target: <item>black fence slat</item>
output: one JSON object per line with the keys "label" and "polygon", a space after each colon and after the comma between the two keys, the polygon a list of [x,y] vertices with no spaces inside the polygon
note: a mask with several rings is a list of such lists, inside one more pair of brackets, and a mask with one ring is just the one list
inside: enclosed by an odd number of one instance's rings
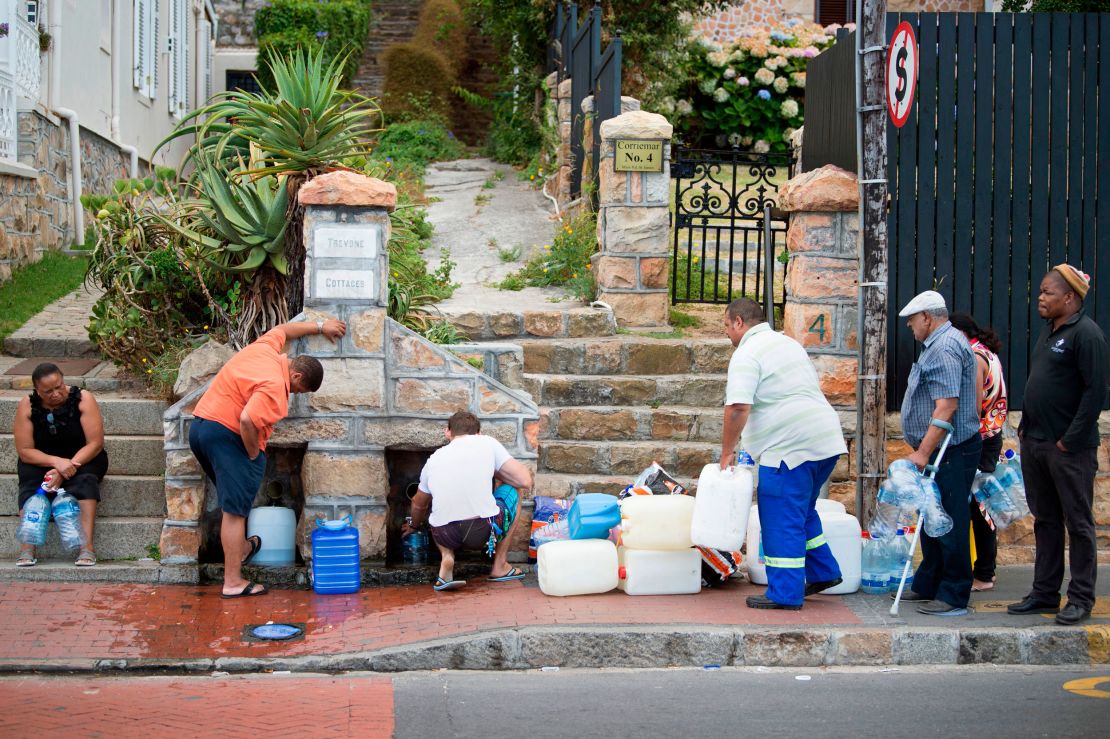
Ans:
{"label": "black fence slat", "polygon": [[1051,13],[1052,41],[1050,82],[1049,179],[1049,232],[1050,266],[1067,260],[1067,231],[1068,101],[1068,71],[1070,28],[1070,15],[1063,13]]}
{"label": "black fence slat", "polygon": [[1086,13],[1079,18],[1084,32],[1084,85],[1083,104],[1085,108],[1082,116],[1084,130],[1081,147],[1083,154],[1083,176],[1080,191],[1082,200],[1083,216],[1081,224],[1082,236],[1081,261],[1086,271],[1093,272],[1095,265],[1097,205],[1097,175],[1096,171],[1098,122],[1097,109],[1091,109],[1098,97],[1098,68],[1099,16],[1094,13]]}
{"label": "black fence slat", "polygon": [[1067,221],[1068,246],[1067,262],[1079,265],[1082,261],[1082,226],[1084,217],[1082,188],[1083,178],[1083,131],[1087,104],[1083,97],[1084,65],[1082,61],[1085,14],[1069,13],[1069,49],[1068,80],[1069,103],[1067,147],[1068,153]]}
{"label": "black fence slat", "polygon": [[937,121],[937,30],[935,14],[919,14],[917,26],[919,54],[919,73],[917,87],[917,150],[917,276],[914,291],[918,292],[939,287],[941,292],[950,295],[951,286],[947,277],[942,285],[937,285],[936,260],[936,172],[937,146],[936,139]]}
{"label": "black fence slat", "polygon": [[[894,315],[917,293],[917,281],[916,268],[920,244],[917,231],[917,210],[914,206],[917,186],[917,151],[919,106],[913,105],[906,123],[899,131],[899,180],[901,188],[908,188],[915,193],[914,198],[907,200],[906,207],[900,208],[897,245],[900,252],[899,269],[897,280],[897,307],[892,311]],[[917,350],[912,334],[906,329],[902,320],[897,320],[899,325],[895,331],[896,365],[900,381],[897,389],[899,399],[905,389],[906,379],[916,356]],[[899,22],[904,19],[914,21],[917,15],[903,14],[893,19]],[[892,27],[888,32],[888,36],[893,32]]]}
{"label": "black fence slat", "polygon": [[[1027,310],[1031,337],[1026,350],[1027,360],[1031,355],[1032,343],[1039,334],[1042,324],[1037,308],[1039,285],[1050,263],[1049,245],[1049,115],[1050,111],[1049,86],[1051,59],[1052,15],[1036,12],[1032,17],[1033,43],[1032,72],[1032,134],[1030,254],[1030,278],[1031,296]],[[1023,397],[1023,388],[1017,388],[1017,402]],[[1021,407],[1012,401],[1013,407]]]}
{"label": "black fence slat", "polygon": [[[1098,107],[1097,116],[1098,137],[1096,161],[1102,161],[1102,166],[1098,167],[1097,200],[1099,206],[1096,218],[1096,261],[1093,275],[1095,304],[1094,317],[1105,330],[1110,324],[1110,165],[1110,110],[1110,94],[1099,94],[1097,102]],[[1097,50],[1100,87],[1109,82],[1110,72],[1110,15],[1099,14],[1099,38]],[[1087,53],[1095,53],[1089,47]]]}
{"label": "black fence slat", "polygon": [[1036,291],[1030,284],[1030,182],[1038,173],[1030,169],[1032,139],[1031,135],[1031,117],[1032,13],[1014,14],[1013,134],[1011,251],[1012,257],[1010,288],[1012,304],[1010,333],[1002,336],[1008,362],[1005,376],[1010,402],[1019,408],[1028,371],[1028,337],[1031,325],[1028,307],[1023,302],[1035,301]]}
{"label": "black fence slat", "polygon": [[950,61],[956,59],[956,14],[946,13],[938,15],[938,43],[937,47],[939,60],[949,60],[937,67],[936,194],[936,268],[937,276],[944,279],[945,294],[950,297],[949,305],[954,305],[955,271],[960,268],[955,258],[954,237],[954,184],[955,180],[954,171],[956,120],[955,86],[956,68]]}
{"label": "black fence slat", "polygon": [[993,87],[994,67],[993,14],[975,14],[976,45],[975,60],[975,109],[974,207],[972,296],[971,313],[985,321],[989,320],[992,265],[990,243],[994,176],[992,159],[993,145]]}
{"label": "black fence slat", "polygon": [[[993,95],[994,115],[992,232],[990,247],[992,265],[990,282],[992,287],[990,292],[991,308],[989,315],[975,316],[978,322],[988,324],[1003,336],[1009,335],[1010,309],[1013,298],[1010,288],[1010,250],[1003,247],[1010,243],[1012,173],[1011,168],[1013,113],[1012,107],[1013,91],[1013,39],[1012,14],[995,14],[994,85]],[[1004,364],[1008,357],[1008,341],[1003,356]]]}
{"label": "black fence slat", "polygon": [[976,13],[957,13],[956,96],[956,121],[955,221],[954,246],[957,267],[953,276],[953,306],[955,310],[970,312],[972,288],[972,245],[974,166],[974,117],[968,113],[974,110],[975,92],[974,84],[975,24]]}

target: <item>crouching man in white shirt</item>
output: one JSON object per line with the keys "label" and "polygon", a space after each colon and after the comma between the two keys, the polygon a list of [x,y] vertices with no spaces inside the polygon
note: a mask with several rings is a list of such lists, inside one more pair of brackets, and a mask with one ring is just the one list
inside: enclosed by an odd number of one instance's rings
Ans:
{"label": "crouching man in white shirt", "polygon": [[412,525],[406,524],[402,530],[404,535],[429,523],[432,538],[441,554],[441,563],[434,589],[438,591],[459,589],[466,580],[455,580],[453,573],[455,553],[462,549],[485,549],[493,558],[489,581],[502,582],[522,579],[525,575],[520,569],[509,566],[507,559],[510,539],[519,524],[520,494],[532,487],[532,477],[527,467],[513,458],[501,443],[492,437],[480,434],[480,422],[476,416],[466,411],[458,411],[449,418],[445,434],[449,443],[433,453],[421,472],[419,489],[412,502]]}

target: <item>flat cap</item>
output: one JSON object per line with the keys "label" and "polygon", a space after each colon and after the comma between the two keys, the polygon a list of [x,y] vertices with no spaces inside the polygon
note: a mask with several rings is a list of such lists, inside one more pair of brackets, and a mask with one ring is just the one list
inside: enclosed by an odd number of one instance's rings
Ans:
{"label": "flat cap", "polygon": [[901,317],[907,317],[923,311],[938,309],[947,309],[945,301],[942,295],[932,289],[921,293],[914,297],[898,314]]}

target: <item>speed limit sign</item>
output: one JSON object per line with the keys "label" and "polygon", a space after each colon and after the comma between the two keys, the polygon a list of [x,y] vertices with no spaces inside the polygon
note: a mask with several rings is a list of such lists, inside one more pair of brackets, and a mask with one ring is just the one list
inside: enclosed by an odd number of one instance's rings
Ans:
{"label": "speed limit sign", "polygon": [[889,44],[886,69],[886,88],[887,106],[890,117],[896,127],[901,128],[908,120],[914,97],[917,82],[919,57],[917,43],[913,29],[909,22],[903,21],[896,27]]}

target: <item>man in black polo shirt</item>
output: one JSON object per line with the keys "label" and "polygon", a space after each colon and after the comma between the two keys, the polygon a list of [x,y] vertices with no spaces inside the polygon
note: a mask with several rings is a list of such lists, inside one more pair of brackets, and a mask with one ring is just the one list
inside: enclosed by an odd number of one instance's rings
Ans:
{"label": "man in black polo shirt", "polygon": [[[1018,434],[1021,439],[1021,463],[1029,506],[1035,520],[1036,551],[1033,590],[1020,602],[1007,607],[1010,614],[1056,613],[1056,623],[1070,626],[1089,618],[1094,604],[1097,560],[1095,525],[1092,510],[1094,479],[1097,468],[1096,450],[1099,443],[1098,418],[1107,397],[1107,345],[1102,329],[1092,320],[1081,313],[1089,287],[1089,276],[1065,263],[1053,268],[1041,281],[1038,312],[1048,322],[1033,349]],[[1059,611],[1060,592],[1064,571],[1064,527],[1070,536],[1070,580],[1067,606]]]}

